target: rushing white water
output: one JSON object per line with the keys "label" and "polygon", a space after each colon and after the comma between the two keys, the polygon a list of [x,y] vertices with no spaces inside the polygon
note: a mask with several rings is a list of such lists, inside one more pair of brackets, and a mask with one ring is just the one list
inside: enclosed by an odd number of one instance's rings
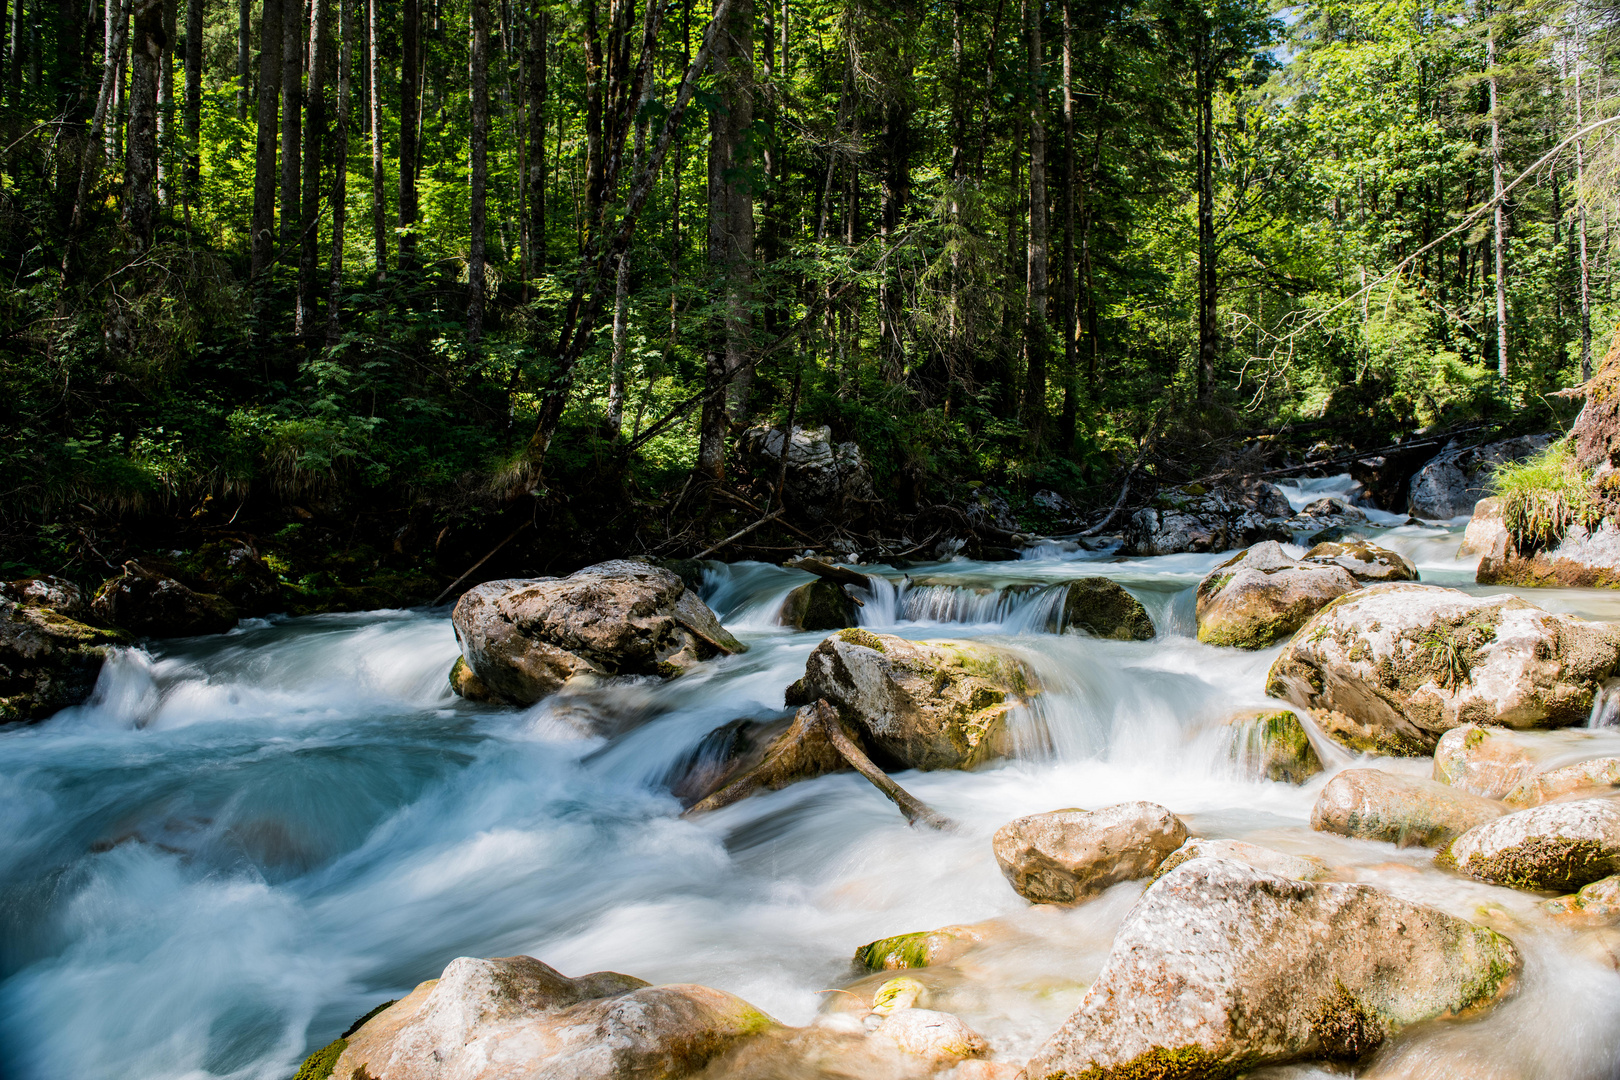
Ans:
{"label": "rushing white water", "polygon": [[[0,735],[0,1075],[12,1080],[229,1077],[278,1080],[372,1005],[400,995],[458,955],[532,954],[570,974],[610,968],[655,981],[694,981],[732,990],[791,1024],[812,1019],[830,990],[849,983],[854,948],[891,934],[1003,916],[1009,929],[953,981],[935,981],[936,999],[987,1035],[999,1057],[1018,1061],[1056,1028],[1102,965],[1113,933],[1143,886],[1126,884],[1075,910],[1031,909],[1007,887],[990,854],[990,833],[1017,814],[1143,798],[1170,805],[1201,835],[1239,837],[1327,859],[1341,879],[1362,880],[1505,930],[1528,957],[1518,996],[1485,1018],[1409,1031],[1365,1076],[1612,1078],[1620,1061],[1620,976],[1596,939],[1556,931],[1535,913],[1536,896],[1471,883],[1431,867],[1429,852],[1312,833],[1308,813],[1324,777],[1298,788],[1246,778],[1231,764],[1219,722],[1237,708],[1264,704],[1263,677],[1276,653],[1209,648],[1193,640],[1191,586],[1225,555],[1136,559],[1065,549],[1018,562],[883,568],[860,613],[863,624],[912,637],[974,636],[1002,642],[1032,663],[1048,692],[1014,718],[1018,757],[977,773],[901,774],[908,789],[964,824],[958,833],[915,831],[858,775],[836,775],[747,800],[701,819],[683,820],[666,784],[709,732],[732,719],[784,717],[782,694],[821,637],[774,626],[781,598],[809,575],[754,563],[714,569],[704,592],[751,650],[667,683],[639,682],[568,694],[525,711],[471,705],[450,695],[444,679],[457,651],[445,609],[252,622],[227,636],[155,645],[109,663],[93,703]],[[1052,634],[1063,581],[1092,574],[1112,576],[1145,602],[1161,634],[1148,643]],[[1438,581],[1463,584],[1473,568],[1454,559],[1459,532],[1403,526],[1379,533]],[[1545,607],[1620,618],[1620,598],[1579,589],[1534,592]]]}

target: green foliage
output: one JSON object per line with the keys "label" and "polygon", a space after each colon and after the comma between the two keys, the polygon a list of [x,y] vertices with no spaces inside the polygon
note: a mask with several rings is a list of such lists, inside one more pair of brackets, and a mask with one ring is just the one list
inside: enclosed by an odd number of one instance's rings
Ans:
{"label": "green foliage", "polygon": [[1590,472],[1579,466],[1570,440],[1566,439],[1554,443],[1525,461],[1497,466],[1492,479],[1492,492],[1501,498],[1504,525],[1519,547],[1529,550],[1554,545],[1573,524],[1594,529],[1604,513],[1604,503],[1595,496],[1590,483]]}

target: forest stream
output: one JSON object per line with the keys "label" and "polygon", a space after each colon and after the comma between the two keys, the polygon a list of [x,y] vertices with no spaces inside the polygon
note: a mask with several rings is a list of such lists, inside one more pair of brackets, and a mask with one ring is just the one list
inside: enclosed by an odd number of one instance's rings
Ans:
{"label": "forest stream", "polygon": [[[1511,933],[1526,962],[1517,993],[1482,1018],[1419,1026],[1402,1034],[1362,1076],[1611,1078],[1620,1055],[1620,974],[1579,937],[1534,917],[1538,897],[1435,869],[1432,851],[1314,833],[1308,822],[1316,795],[1350,755],[1317,739],[1327,771],[1301,786],[1250,779],[1234,764],[1219,722],[1238,708],[1266,706],[1265,674],[1284,644],[1253,653],[1196,642],[1192,590],[1226,554],[1125,559],[1054,540],[1016,561],[861,567],[879,577],[859,614],[863,625],[914,639],[992,638],[1029,662],[1047,691],[1013,717],[1015,756],[989,769],[897,774],[907,790],[961,824],[954,832],[913,828],[857,773],[826,776],[689,819],[668,789],[710,731],[738,717],[784,717],[783,694],[823,636],[775,625],[784,595],[811,576],[765,563],[710,564],[702,596],[750,651],[710,661],[671,682],[635,681],[554,696],[527,710],[481,706],[454,696],[445,679],[458,650],[447,607],[248,620],[226,635],[161,642],[117,653],[87,704],[0,734],[0,883],[0,1077],[80,1080],[201,1077],[283,1080],[355,1018],[464,956],[532,955],[570,975],[610,968],[656,982],[697,982],[737,994],[787,1024],[805,1024],[854,980],[853,950],[885,936],[1000,917],[1007,930],[959,963],[915,973],[1004,1060],[1023,1061],[1073,1010],[1146,882],[1127,882],[1076,908],[1033,907],[1009,888],[991,852],[991,833],[1019,814],[1147,799],[1173,809],[1197,836],[1239,838],[1327,861],[1337,880],[1355,880]],[[1142,602],[1159,630],[1153,641],[1121,642],[1053,632],[1058,582],[1099,574],[1117,580]],[[1408,556],[1427,582],[1477,592],[1473,562],[1454,559],[1461,531],[1369,510],[1375,542]],[[1606,590],[1526,590],[1542,608],[1620,620],[1620,595]],[[1344,477],[1283,488],[1295,508],[1349,487]],[[1377,766],[1427,776],[1429,759],[1378,759]],[[1294,1065],[1257,1074],[1298,1078],[1344,1074]]]}

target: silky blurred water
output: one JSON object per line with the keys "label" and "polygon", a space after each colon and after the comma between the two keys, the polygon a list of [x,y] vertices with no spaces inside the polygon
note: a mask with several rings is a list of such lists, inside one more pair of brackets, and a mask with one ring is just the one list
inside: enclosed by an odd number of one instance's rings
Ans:
{"label": "silky blurred water", "polygon": [[[1277,653],[1206,648],[1193,638],[1192,587],[1224,554],[1125,559],[1058,543],[1020,562],[865,568],[884,578],[865,598],[862,625],[915,638],[972,637],[1003,643],[1033,665],[1047,692],[1013,717],[1017,758],[975,773],[900,773],[900,783],[964,825],[951,834],[912,830],[881,795],[855,774],[825,777],[687,821],[667,789],[672,773],[712,729],[738,717],[784,718],[783,693],[821,637],[774,626],[781,599],[810,575],[761,564],[714,565],[704,595],[751,650],[667,683],[641,681],[570,693],[524,711],[472,705],[450,695],[445,679],[457,650],[446,609],[250,621],[228,635],[132,649],[109,663],[91,704],[0,734],[0,1070],[6,1080],[228,1077],[279,1080],[361,1013],[436,974],[454,956],[532,954],[569,974],[611,968],[657,982],[700,982],[736,992],[789,1024],[809,1021],[830,990],[850,981],[853,949],[881,936],[1003,916],[1017,932],[938,991],[1009,1060],[1020,1060],[1056,1028],[1103,962],[1112,934],[1143,886],[1131,883],[1071,912],[1031,908],[1008,888],[990,855],[990,833],[1017,814],[1146,798],[1170,806],[1203,835],[1240,837],[1325,858],[1343,873],[1507,930],[1529,957],[1519,996],[1484,1019],[1429,1027],[1398,1040],[1369,1076],[1614,1077],[1620,1057],[1620,978],[1599,947],[1540,922],[1531,896],[1466,882],[1431,868],[1429,853],[1311,833],[1307,816],[1324,777],[1300,788],[1243,778],[1230,763],[1219,721],[1240,707],[1265,705],[1264,674]],[[1113,577],[1142,600],[1161,632],[1152,642],[1112,642],[1053,632],[1063,581],[1090,575]],[[1454,559],[1461,530],[1405,526],[1373,530],[1439,584],[1471,583],[1473,566]],[[1581,589],[1532,592],[1547,608],[1620,619],[1620,598]],[[1291,500],[1347,490],[1343,482],[1290,493]]]}

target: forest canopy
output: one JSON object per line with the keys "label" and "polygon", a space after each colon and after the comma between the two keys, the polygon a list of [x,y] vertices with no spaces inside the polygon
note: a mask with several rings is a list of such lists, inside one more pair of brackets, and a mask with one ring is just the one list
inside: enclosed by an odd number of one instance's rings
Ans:
{"label": "forest canopy", "polygon": [[[750,428],[800,424],[858,444],[876,479],[874,506],[909,514],[983,489],[1027,509],[1040,491],[1101,512],[1133,475],[1183,482],[1233,460],[1298,460],[1316,443],[1362,452],[1431,429],[1552,430],[1575,412],[1552,392],[1587,379],[1619,316],[1614,266],[1620,138],[1613,96],[1615,11],[1588,3],[1327,0],[1273,10],[1251,0],[938,0],[719,0],[712,7],[685,0],[9,0],[0,80],[0,253],[4,253],[0,553],[8,574],[101,571],[131,553],[246,530],[293,562],[342,549],[361,577],[395,567],[395,599],[422,600],[517,527],[534,566],[577,564],[602,553],[698,554],[782,500],[781,483],[746,453]],[[754,537],[785,552],[804,543],[802,506]]]}

